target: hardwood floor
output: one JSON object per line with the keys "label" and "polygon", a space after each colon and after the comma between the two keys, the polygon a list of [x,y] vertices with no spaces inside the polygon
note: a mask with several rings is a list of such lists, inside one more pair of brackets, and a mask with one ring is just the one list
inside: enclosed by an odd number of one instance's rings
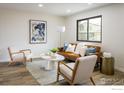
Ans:
{"label": "hardwood floor", "polygon": [[[45,71],[42,67],[44,67],[45,66],[47,62],[44,61],[40,59],[38,60],[33,60],[33,62],[29,62],[26,67],[23,65],[18,64],[15,66],[10,66],[6,65],[9,63],[0,63],[0,85],[56,85],[54,86],[59,85],[70,85],[64,80],[60,80],[60,82],[56,82],[56,69],[54,70],[49,71]],[[95,82],[96,86],[99,85],[124,85],[124,73],[119,71],[115,70],[115,74],[113,75],[107,75],[100,73],[99,68],[98,70],[96,69],[97,70],[93,72],[93,78]],[[92,85],[90,81],[89,81],[82,85]]]}
{"label": "hardwood floor", "polygon": [[0,63],[0,85],[39,85],[39,84],[29,72],[23,64],[18,64],[14,66],[10,66],[6,65],[9,63]]}

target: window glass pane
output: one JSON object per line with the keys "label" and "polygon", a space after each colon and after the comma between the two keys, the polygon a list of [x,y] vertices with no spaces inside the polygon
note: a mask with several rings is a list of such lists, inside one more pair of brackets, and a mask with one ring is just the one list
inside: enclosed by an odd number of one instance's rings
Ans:
{"label": "window glass pane", "polygon": [[79,21],[78,24],[78,40],[87,40],[87,20],[82,20],[84,21]]}
{"label": "window glass pane", "polygon": [[101,17],[97,18],[89,19],[89,41],[101,41]]}

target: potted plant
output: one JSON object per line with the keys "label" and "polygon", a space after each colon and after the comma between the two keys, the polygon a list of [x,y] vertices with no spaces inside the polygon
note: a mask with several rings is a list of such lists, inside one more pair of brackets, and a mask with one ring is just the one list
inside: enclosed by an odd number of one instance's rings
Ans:
{"label": "potted plant", "polygon": [[54,48],[50,50],[51,52],[55,53],[60,50],[58,48]]}

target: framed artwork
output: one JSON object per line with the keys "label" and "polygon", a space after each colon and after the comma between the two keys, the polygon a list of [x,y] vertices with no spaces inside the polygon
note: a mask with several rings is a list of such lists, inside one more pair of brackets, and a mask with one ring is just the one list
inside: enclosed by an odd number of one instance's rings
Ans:
{"label": "framed artwork", "polygon": [[29,24],[30,36],[29,35],[30,39],[29,40],[31,41],[28,41],[32,44],[37,44],[46,43],[47,41],[47,22],[46,21],[38,20],[29,20]]}

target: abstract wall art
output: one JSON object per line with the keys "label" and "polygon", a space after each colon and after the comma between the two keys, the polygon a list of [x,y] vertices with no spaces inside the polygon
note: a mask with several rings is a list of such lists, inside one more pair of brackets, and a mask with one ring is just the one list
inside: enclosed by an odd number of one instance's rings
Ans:
{"label": "abstract wall art", "polygon": [[30,36],[29,34],[30,39],[29,40],[31,41],[28,41],[32,44],[37,44],[46,43],[47,41],[47,22],[46,21],[38,20],[29,20],[29,24]]}

